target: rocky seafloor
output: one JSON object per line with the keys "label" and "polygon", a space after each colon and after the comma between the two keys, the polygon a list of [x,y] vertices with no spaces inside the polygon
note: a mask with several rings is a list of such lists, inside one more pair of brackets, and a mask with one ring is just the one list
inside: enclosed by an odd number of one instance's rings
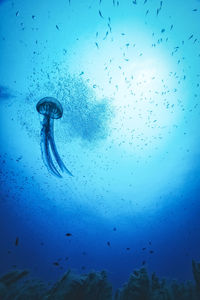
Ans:
{"label": "rocky seafloor", "polygon": [[155,273],[149,275],[147,271],[144,267],[138,270],[133,271],[129,278],[128,282],[121,288],[116,291],[113,296],[112,285],[108,282],[106,271],[97,272],[93,272],[86,274],[78,275],[70,271],[66,272],[63,277],[52,285],[48,285],[41,281],[35,279],[31,279],[28,271],[24,270],[19,270],[11,271],[1,277],[0,278],[0,300],[67,300],[141,300],[200,300],[200,263],[193,261],[192,266],[194,281],[190,281],[183,283],[158,278]]}

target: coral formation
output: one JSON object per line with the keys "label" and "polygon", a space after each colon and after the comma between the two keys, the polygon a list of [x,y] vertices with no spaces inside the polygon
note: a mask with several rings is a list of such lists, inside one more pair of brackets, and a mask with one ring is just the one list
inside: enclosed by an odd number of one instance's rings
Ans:
{"label": "coral formation", "polygon": [[[54,299],[59,300],[112,300],[112,286],[108,281],[107,276],[105,271],[99,272],[92,272],[88,274],[77,275],[70,271],[66,272],[63,277],[50,287],[46,283],[26,277],[29,275],[28,271],[21,271],[11,271],[0,278],[0,299],[5,300],[54,300]],[[179,283],[175,281],[169,282],[163,279],[158,278],[154,272],[150,277],[145,268],[133,271],[127,283],[122,288],[117,290],[114,296],[115,300],[200,300],[200,263],[193,261],[192,264],[192,268],[195,282]]]}

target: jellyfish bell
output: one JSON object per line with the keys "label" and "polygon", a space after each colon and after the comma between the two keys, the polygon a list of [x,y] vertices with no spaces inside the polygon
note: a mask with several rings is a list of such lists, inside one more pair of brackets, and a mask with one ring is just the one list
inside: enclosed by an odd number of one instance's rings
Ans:
{"label": "jellyfish bell", "polygon": [[[54,163],[51,154],[52,151],[55,160],[60,168],[62,172],[66,171],[69,175],[73,176],[72,174],[66,167],[59,155],[55,144],[54,135],[54,119],[58,119],[62,117],[63,113],[63,109],[61,103],[56,99],[52,97],[44,97],[46,98],[42,98],[38,103],[37,102],[36,109],[40,115],[41,114],[44,116],[42,124],[41,135],[41,146],[42,156],[44,163],[49,171],[54,175],[58,177],[62,177],[60,173],[57,169]],[[50,153],[50,149],[51,147],[51,152]]]}
{"label": "jellyfish bell", "polygon": [[52,97],[44,97],[37,103],[36,108],[38,112],[39,113],[43,115],[48,116],[53,119],[58,119],[62,117],[63,113],[63,109],[61,103],[56,99]]}

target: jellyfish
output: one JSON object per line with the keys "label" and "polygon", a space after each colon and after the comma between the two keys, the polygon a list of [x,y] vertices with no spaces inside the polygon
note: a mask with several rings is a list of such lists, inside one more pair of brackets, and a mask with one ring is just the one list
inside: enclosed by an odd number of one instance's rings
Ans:
{"label": "jellyfish", "polygon": [[53,156],[59,167],[62,172],[67,172],[70,176],[74,176],[72,174],[66,167],[59,155],[55,144],[54,137],[54,119],[58,119],[62,117],[63,113],[63,109],[61,104],[59,101],[52,97],[46,97],[44,98],[43,98],[37,103],[36,108],[39,114],[41,114],[44,116],[42,124],[41,135],[41,148],[42,156],[44,163],[49,171],[50,172],[54,175],[58,177],[62,177],[60,173],[57,169],[54,163],[51,154],[52,151]]}

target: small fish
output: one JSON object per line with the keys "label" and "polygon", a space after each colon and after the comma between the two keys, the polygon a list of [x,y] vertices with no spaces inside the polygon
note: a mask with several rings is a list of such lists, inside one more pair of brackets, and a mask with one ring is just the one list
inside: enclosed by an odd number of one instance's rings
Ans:
{"label": "small fish", "polygon": [[161,33],[164,33],[165,31],[164,27],[161,31]]}
{"label": "small fish", "polygon": [[194,12],[198,11],[196,10],[198,9],[193,9]]}
{"label": "small fish", "polygon": [[107,30],[105,37],[102,39],[105,40],[108,35],[108,31]]}
{"label": "small fish", "polygon": [[113,229],[113,231],[116,231],[117,230],[115,226]]}
{"label": "small fish", "polygon": [[18,162],[24,157],[21,156],[15,160],[17,161]]}
{"label": "small fish", "polygon": [[95,44],[97,48],[98,50],[99,48],[99,46],[97,42],[95,42]]}
{"label": "small fish", "polygon": [[145,0],[143,4],[146,4],[147,2],[147,0]]}
{"label": "small fish", "polygon": [[79,75],[80,76],[84,74],[83,70]]}
{"label": "small fish", "polygon": [[142,260],[142,265],[145,265],[146,263],[145,259],[143,262]]}
{"label": "small fish", "polygon": [[68,237],[73,235],[71,233],[68,233],[64,234]]}
{"label": "small fish", "polygon": [[32,19],[35,19],[35,15],[32,15]]}
{"label": "small fish", "polygon": [[57,262],[53,262],[53,265],[58,266],[59,266],[59,263]]}
{"label": "small fish", "polygon": [[136,5],[137,4],[137,0],[135,0],[133,1],[131,2]]}
{"label": "small fish", "polygon": [[109,241],[108,240],[107,245],[110,247],[111,246]]}
{"label": "small fish", "polygon": [[131,249],[128,247],[125,249],[128,251]]}
{"label": "small fish", "polygon": [[170,32],[173,28],[173,23],[170,28]]}
{"label": "small fish", "polygon": [[146,247],[145,247],[141,249],[144,251],[145,249],[146,251]]}
{"label": "small fish", "polygon": [[152,254],[155,252],[152,250],[150,250],[149,253]]}
{"label": "small fish", "polygon": [[56,26],[57,30],[60,30],[57,24]]}
{"label": "small fish", "polygon": [[147,10],[145,16],[149,13],[149,10]]}
{"label": "small fish", "polygon": [[17,237],[15,241],[15,246],[18,246],[19,242],[19,237]]}
{"label": "small fish", "polygon": [[112,30],[110,24],[108,22],[108,26],[110,31],[110,34]]}
{"label": "small fish", "polygon": [[98,36],[98,32],[96,32],[96,38]]}
{"label": "small fish", "polygon": [[102,15],[101,11],[99,9],[99,14],[101,18],[104,18]]}
{"label": "small fish", "polygon": [[17,11],[16,14],[17,17],[19,15],[19,11]]}
{"label": "small fish", "polygon": [[188,39],[188,40],[192,39],[193,35],[193,33]]}

